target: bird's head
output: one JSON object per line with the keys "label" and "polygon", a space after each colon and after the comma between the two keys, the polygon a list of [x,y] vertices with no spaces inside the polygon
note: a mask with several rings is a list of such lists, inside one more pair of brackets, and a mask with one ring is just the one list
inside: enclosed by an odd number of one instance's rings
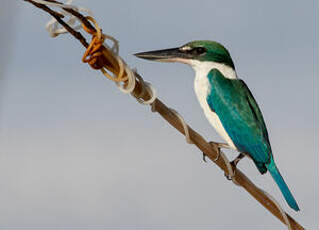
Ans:
{"label": "bird's head", "polygon": [[163,62],[178,62],[188,64],[193,66],[196,61],[196,63],[201,62],[210,62],[215,63],[222,64],[235,69],[232,59],[228,51],[224,46],[217,42],[204,40],[198,41],[193,41],[186,44],[180,47],[176,48],[144,52],[138,53],[134,55],[138,57],[149,60]]}

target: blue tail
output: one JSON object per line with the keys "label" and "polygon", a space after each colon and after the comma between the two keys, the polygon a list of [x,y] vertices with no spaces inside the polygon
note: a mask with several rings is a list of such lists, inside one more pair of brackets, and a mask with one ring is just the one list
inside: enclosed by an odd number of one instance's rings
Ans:
{"label": "blue tail", "polygon": [[271,157],[271,162],[268,164],[266,166],[270,173],[273,178],[279,187],[285,199],[290,207],[296,211],[298,211],[300,210],[296,201],[290,191],[287,185],[281,175],[275,164],[273,159]]}

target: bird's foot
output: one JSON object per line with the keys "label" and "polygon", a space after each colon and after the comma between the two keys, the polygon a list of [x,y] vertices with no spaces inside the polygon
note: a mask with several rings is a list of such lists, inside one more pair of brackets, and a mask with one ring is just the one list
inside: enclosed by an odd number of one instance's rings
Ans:
{"label": "bird's foot", "polygon": [[[237,169],[237,165],[241,159],[242,159],[246,156],[245,155],[244,153],[240,153],[234,160],[230,162],[231,167],[232,165],[234,175],[233,176],[235,175]],[[226,174],[224,174],[227,180],[233,180],[232,176],[229,176],[231,175],[224,173]]]}
{"label": "bird's foot", "polygon": [[[209,143],[210,145],[215,148],[217,147],[217,151],[218,155],[217,156],[213,161],[217,161],[219,159],[221,148],[229,149],[231,148],[228,144],[224,143],[210,142]],[[203,151],[203,161],[206,162],[207,162],[206,159],[206,155]]]}
{"label": "bird's foot", "polygon": [[202,154],[202,158],[205,163],[207,163],[206,159],[206,155],[203,151]]}
{"label": "bird's foot", "polygon": [[222,148],[227,149],[231,149],[231,147],[226,143],[211,142],[208,143],[212,144],[217,145],[217,146],[220,150]]}
{"label": "bird's foot", "polygon": [[236,169],[237,165],[241,159],[242,159],[246,156],[245,155],[244,153],[240,153],[234,160],[229,163]]}

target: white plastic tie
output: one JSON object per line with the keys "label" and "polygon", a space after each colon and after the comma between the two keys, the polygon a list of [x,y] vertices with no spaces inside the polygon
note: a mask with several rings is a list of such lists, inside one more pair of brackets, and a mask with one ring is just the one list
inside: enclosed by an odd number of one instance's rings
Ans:
{"label": "white plastic tie", "polygon": [[125,94],[132,93],[136,85],[136,83],[135,74],[133,72],[124,62],[118,55],[118,54],[115,53],[116,57],[118,61],[118,63],[122,63],[123,65],[123,71],[124,69],[126,73],[128,78],[125,87],[124,84],[121,82],[116,82],[117,87]]}
{"label": "white plastic tie", "polygon": [[[71,9],[77,12],[84,12],[91,16],[93,16],[92,12],[88,9],[71,5],[71,4],[73,0],[67,0],[66,3],[58,3],[50,2],[43,0],[32,0],[37,3],[42,4],[49,6],[60,8],[61,10],[60,14],[70,17],[66,23],[73,29],[77,31],[81,29],[81,23],[78,18],[68,12],[62,9],[65,8]],[[46,24],[46,28],[49,33],[51,37],[55,37],[61,34],[67,33],[68,31],[62,26],[58,23],[56,19],[52,17],[50,21]],[[79,22],[78,24],[76,23]]]}
{"label": "white plastic tie", "polygon": [[171,108],[170,107],[170,111],[176,115],[181,122],[184,130],[186,141],[189,144],[194,144],[191,139],[189,133],[189,129],[187,124],[182,116],[175,110]]}
{"label": "white plastic tie", "polygon": [[[133,95],[139,103],[146,105],[153,105],[153,103],[156,99],[157,98],[157,94],[155,88],[148,82],[144,81],[142,77],[134,70],[135,74],[134,75],[134,80],[138,79],[140,84],[142,85],[142,92],[138,95]],[[149,95],[150,95],[150,99],[146,100],[146,101],[141,98],[145,93],[146,90]]]}
{"label": "white plastic tie", "polygon": [[[105,34],[105,41],[110,40],[112,41],[112,45],[109,45],[105,42],[103,45],[112,51],[121,67],[121,72],[118,74],[122,76],[125,70],[128,79],[126,85],[120,82],[116,82],[117,87],[125,94],[132,93],[135,88],[136,84],[136,74],[128,66],[119,55],[119,45],[117,40],[111,36]],[[71,9],[77,12],[84,12],[93,18],[93,14],[90,9],[74,6],[76,5],[71,5],[73,0],[68,0],[64,3],[58,3],[50,2],[43,0],[32,0],[37,3],[42,4],[49,6],[60,8],[61,10],[60,14],[70,17],[66,23],[73,29],[77,31],[82,28],[80,20],[76,17],[70,13],[63,9]],[[51,37],[55,37],[61,34],[68,33],[68,31],[64,27],[60,25],[56,19],[52,17],[50,21],[46,24],[46,28],[49,33]],[[151,104],[155,101],[157,96],[156,91],[150,83],[142,81],[143,89],[147,91],[151,97],[150,99],[146,101],[140,98],[136,98],[139,103],[147,105]]]}
{"label": "white plastic tie", "polygon": [[260,189],[269,199],[273,201],[273,202],[276,206],[280,212],[289,230],[293,230],[290,222],[287,215],[280,205],[275,199],[273,196],[272,196],[267,192],[261,189]]}

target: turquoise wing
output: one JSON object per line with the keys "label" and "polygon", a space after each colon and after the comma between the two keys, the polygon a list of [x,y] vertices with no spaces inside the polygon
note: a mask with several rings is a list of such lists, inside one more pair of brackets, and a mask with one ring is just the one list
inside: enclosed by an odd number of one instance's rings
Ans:
{"label": "turquoise wing", "polygon": [[239,151],[249,154],[255,163],[261,173],[265,173],[268,169],[264,166],[270,162],[272,152],[266,127],[262,114],[254,98],[246,84],[242,80],[225,78],[221,72],[214,68],[207,76],[211,84],[211,89],[207,97],[207,102],[210,107],[219,117],[226,131]]}

